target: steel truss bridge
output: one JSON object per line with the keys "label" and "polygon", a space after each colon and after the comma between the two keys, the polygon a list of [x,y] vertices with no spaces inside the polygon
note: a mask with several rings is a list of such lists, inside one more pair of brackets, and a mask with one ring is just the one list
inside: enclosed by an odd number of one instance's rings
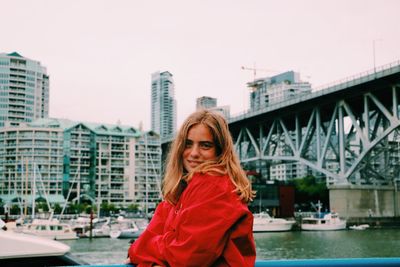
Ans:
{"label": "steel truss bridge", "polygon": [[348,184],[365,185],[395,185],[400,179],[400,66],[399,61],[341,81],[324,89],[316,91],[310,94],[267,106],[261,110],[251,111],[229,119],[229,125],[238,155],[245,168],[260,171],[265,178],[269,175],[266,167],[274,164],[291,163],[300,163],[326,178],[328,185],[344,185]]}

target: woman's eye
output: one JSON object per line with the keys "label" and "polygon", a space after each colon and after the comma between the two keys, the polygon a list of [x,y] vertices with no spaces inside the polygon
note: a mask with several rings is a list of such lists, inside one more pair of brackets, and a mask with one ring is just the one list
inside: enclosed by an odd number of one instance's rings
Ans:
{"label": "woman's eye", "polygon": [[202,148],[209,149],[213,147],[213,144],[211,143],[202,143],[201,146]]}
{"label": "woman's eye", "polygon": [[188,148],[192,146],[192,142],[186,142],[185,145],[186,148]]}

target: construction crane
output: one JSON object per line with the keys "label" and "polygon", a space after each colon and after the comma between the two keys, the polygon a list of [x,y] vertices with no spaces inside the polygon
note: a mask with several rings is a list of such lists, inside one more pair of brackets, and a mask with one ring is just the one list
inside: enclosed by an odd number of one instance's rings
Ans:
{"label": "construction crane", "polygon": [[256,91],[258,86],[257,87],[256,79],[257,71],[268,72],[280,72],[276,70],[266,69],[259,69],[255,67],[255,63],[253,68],[242,66],[241,67],[242,70],[249,70],[253,71],[253,80],[252,84],[250,81],[248,84],[248,86],[251,91],[252,92]]}
{"label": "construction crane", "polygon": [[268,72],[280,72],[276,70],[266,69],[259,69],[255,67],[255,63],[253,68],[242,66],[241,67],[242,70],[248,70],[253,71],[254,80],[255,82],[256,78],[257,71]]}

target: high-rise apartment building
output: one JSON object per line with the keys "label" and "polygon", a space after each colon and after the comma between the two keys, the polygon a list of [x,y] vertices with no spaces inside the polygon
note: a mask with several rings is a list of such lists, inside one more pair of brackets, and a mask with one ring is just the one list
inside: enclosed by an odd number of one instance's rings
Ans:
{"label": "high-rise apartment building", "polygon": [[202,109],[206,109],[213,108],[217,106],[217,99],[212,97],[204,96],[203,96],[196,99],[196,110]]}
{"label": "high-rise apartment building", "polygon": [[212,97],[204,96],[203,96],[196,99],[196,110],[205,109],[220,113],[221,114],[227,119],[229,119],[230,115],[230,106],[217,106],[217,99]]}
{"label": "high-rise apartment building", "polygon": [[4,126],[6,121],[9,121],[11,125],[17,126],[22,122],[29,122],[35,119],[48,117],[49,111],[49,76],[47,75],[46,68],[37,61],[28,59],[15,52],[10,54],[0,53],[0,127]]}
{"label": "high-rise apartment building", "polygon": [[252,82],[248,82],[248,86],[251,90],[250,97],[250,106],[251,110],[257,110],[279,102],[287,100],[307,94],[311,93],[311,84],[308,82],[304,82],[300,80],[300,73],[289,71],[275,76],[258,79]]}
{"label": "high-rise apartment building", "polygon": [[159,135],[151,132],[141,132],[134,128],[129,126],[77,122],[63,119],[40,119],[29,123],[22,123],[18,126],[7,126],[0,129],[0,202],[7,203],[14,203],[19,199],[24,199],[31,203],[33,198],[42,197],[47,197],[50,203],[63,203],[67,200],[71,202],[87,200],[94,204],[108,203],[116,206],[126,207],[132,204],[137,204],[144,210],[153,209],[160,200],[161,164],[161,147]]}
{"label": "high-rise apartment building", "polygon": [[151,79],[151,130],[159,134],[160,134],[161,138],[174,134],[176,132],[177,116],[174,84],[171,72],[165,71],[167,72],[156,72],[152,74]]}

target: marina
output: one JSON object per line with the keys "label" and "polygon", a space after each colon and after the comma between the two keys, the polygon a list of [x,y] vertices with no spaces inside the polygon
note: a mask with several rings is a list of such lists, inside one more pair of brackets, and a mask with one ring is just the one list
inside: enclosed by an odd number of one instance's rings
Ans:
{"label": "marina", "polygon": [[[347,230],[343,231],[294,231],[267,233],[255,233],[255,238],[257,253],[257,261],[255,266],[259,267],[264,266],[348,266],[391,266],[399,266],[400,232],[398,228],[375,229],[360,231]],[[126,266],[123,263],[126,258],[130,243],[130,239],[90,238],[83,238],[72,240],[53,241],[39,237],[7,231],[0,231],[0,248],[2,252],[0,260],[2,266],[13,266],[17,263],[22,263],[26,258],[30,258],[30,266],[43,266],[43,262],[52,263],[53,266],[60,264],[65,266],[74,263],[82,264],[87,266],[94,265]]]}

